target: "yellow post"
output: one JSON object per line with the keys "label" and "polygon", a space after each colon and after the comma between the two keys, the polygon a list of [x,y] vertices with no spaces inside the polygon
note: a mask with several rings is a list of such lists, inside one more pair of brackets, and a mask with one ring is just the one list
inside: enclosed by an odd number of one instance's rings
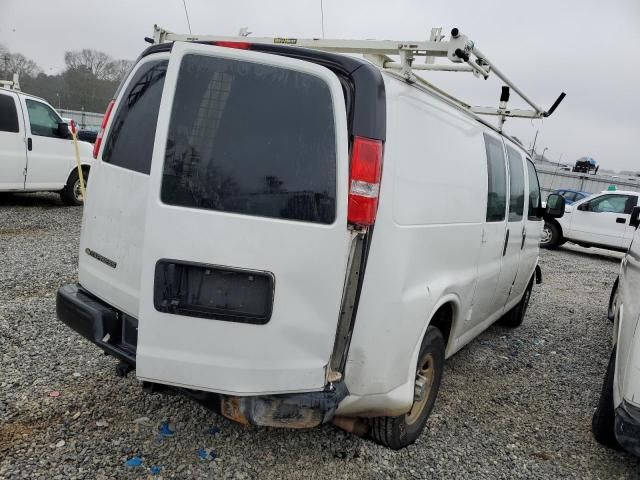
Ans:
{"label": "yellow post", "polygon": [[76,128],[73,124],[71,130],[74,147],[77,165],[78,174],[80,182],[81,191],[83,199],[83,203],[86,197],[86,193],[84,180],[83,173],[81,166],[81,162],[78,144]]}

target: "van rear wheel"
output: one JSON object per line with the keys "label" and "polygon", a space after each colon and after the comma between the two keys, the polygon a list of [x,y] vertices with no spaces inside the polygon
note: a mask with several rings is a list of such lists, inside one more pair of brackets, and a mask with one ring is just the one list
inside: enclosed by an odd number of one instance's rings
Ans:
{"label": "van rear wheel", "polygon": [[392,417],[375,417],[370,419],[370,428],[369,432],[374,441],[395,450],[401,449],[415,442],[422,432],[434,405],[441,381],[444,364],[445,344],[442,334],[438,328],[429,326],[423,340],[416,369],[414,392],[414,400],[411,410],[403,415]]}
{"label": "van rear wheel", "polygon": [[[79,206],[84,204],[84,200],[82,193],[79,176],[76,168],[71,174],[70,174],[65,187],[60,193],[61,198],[64,204],[71,206]],[[88,171],[83,169],[83,175],[86,188],[88,177]]]}

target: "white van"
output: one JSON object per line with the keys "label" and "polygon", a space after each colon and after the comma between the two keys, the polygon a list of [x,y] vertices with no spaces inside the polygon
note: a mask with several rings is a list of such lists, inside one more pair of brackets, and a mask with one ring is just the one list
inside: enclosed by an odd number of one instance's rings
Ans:
{"label": "white van", "polygon": [[[521,146],[436,92],[350,56],[284,46],[221,43],[217,45],[176,42],[151,46],[141,57],[116,96],[93,173],[82,225],[78,284],[60,288],[57,300],[58,319],[135,369],[138,378],[149,384],[174,386],[238,423],[304,428],[332,421],[353,431],[368,423],[372,438],[385,445],[399,449],[417,440],[435,401],[445,360],[498,320],[514,328],[522,323],[534,282],[542,279],[537,265],[543,213],[536,169]],[[563,215],[564,199],[550,197],[548,215]]]}
{"label": "white van", "polygon": [[[0,88],[0,192],[20,192],[53,191],[59,192],[64,203],[70,205],[82,205],[83,201],[74,148],[68,126],[51,105],[43,99],[10,88]],[[87,142],[78,142],[83,172],[86,178],[92,165],[92,145]]]}
{"label": "white van", "polygon": [[635,206],[630,217],[630,226],[634,232],[630,248],[622,261],[619,276],[612,289],[608,312],[609,319],[614,322],[613,335],[613,346],[598,405],[592,420],[592,430],[597,441],[608,446],[621,446],[626,450],[640,457],[640,328],[640,299],[638,295],[640,288],[640,223],[640,207]]}

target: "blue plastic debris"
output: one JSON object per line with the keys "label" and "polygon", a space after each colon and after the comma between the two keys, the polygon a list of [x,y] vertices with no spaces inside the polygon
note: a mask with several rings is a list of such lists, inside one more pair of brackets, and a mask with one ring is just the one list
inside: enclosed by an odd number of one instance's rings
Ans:
{"label": "blue plastic debris", "polygon": [[207,432],[207,434],[212,436],[220,432],[220,429],[216,426],[212,426]]}
{"label": "blue plastic debris", "polygon": [[175,435],[175,430],[172,429],[168,421],[163,421],[165,422],[162,422],[159,428],[160,435],[164,437],[171,437]]}
{"label": "blue plastic debris", "polygon": [[142,461],[140,457],[136,456],[134,456],[126,461],[125,463],[127,467],[132,468],[136,468],[141,466],[142,465]]}
{"label": "blue plastic debris", "polygon": [[214,460],[217,456],[216,452],[214,449],[206,448],[199,448],[197,452],[198,457],[202,460],[210,460],[210,461]]}
{"label": "blue plastic debris", "polygon": [[161,470],[161,467],[155,466],[151,466],[149,470],[150,474],[155,476],[156,475],[160,474]]}

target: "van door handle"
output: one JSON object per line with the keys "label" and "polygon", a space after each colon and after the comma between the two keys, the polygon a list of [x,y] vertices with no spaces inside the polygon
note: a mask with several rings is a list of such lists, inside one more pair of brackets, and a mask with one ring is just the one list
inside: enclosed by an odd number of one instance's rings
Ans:
{"label": "van door handle", "polygon": [[30,136],[27,140],[27,147],[28,151],[32,151],[32,139]]}
{"label": "van door handle", "polygon": [[626,223],[626,219],[622,217],[618,217],[616,220],[616,223],[620,224],[624,224]]}
{"label": "van door handle", "polygon": [[505,256],[507,251],[509,236],[510,232],[508,228],[507,230],[503,249],[503,256]]}
{"label": "van door handle", "polygon": [[521,249],[522,250],[525,244],[526,236],[527,236],[526,229],[527,228],[523,228],[522,234]]}

